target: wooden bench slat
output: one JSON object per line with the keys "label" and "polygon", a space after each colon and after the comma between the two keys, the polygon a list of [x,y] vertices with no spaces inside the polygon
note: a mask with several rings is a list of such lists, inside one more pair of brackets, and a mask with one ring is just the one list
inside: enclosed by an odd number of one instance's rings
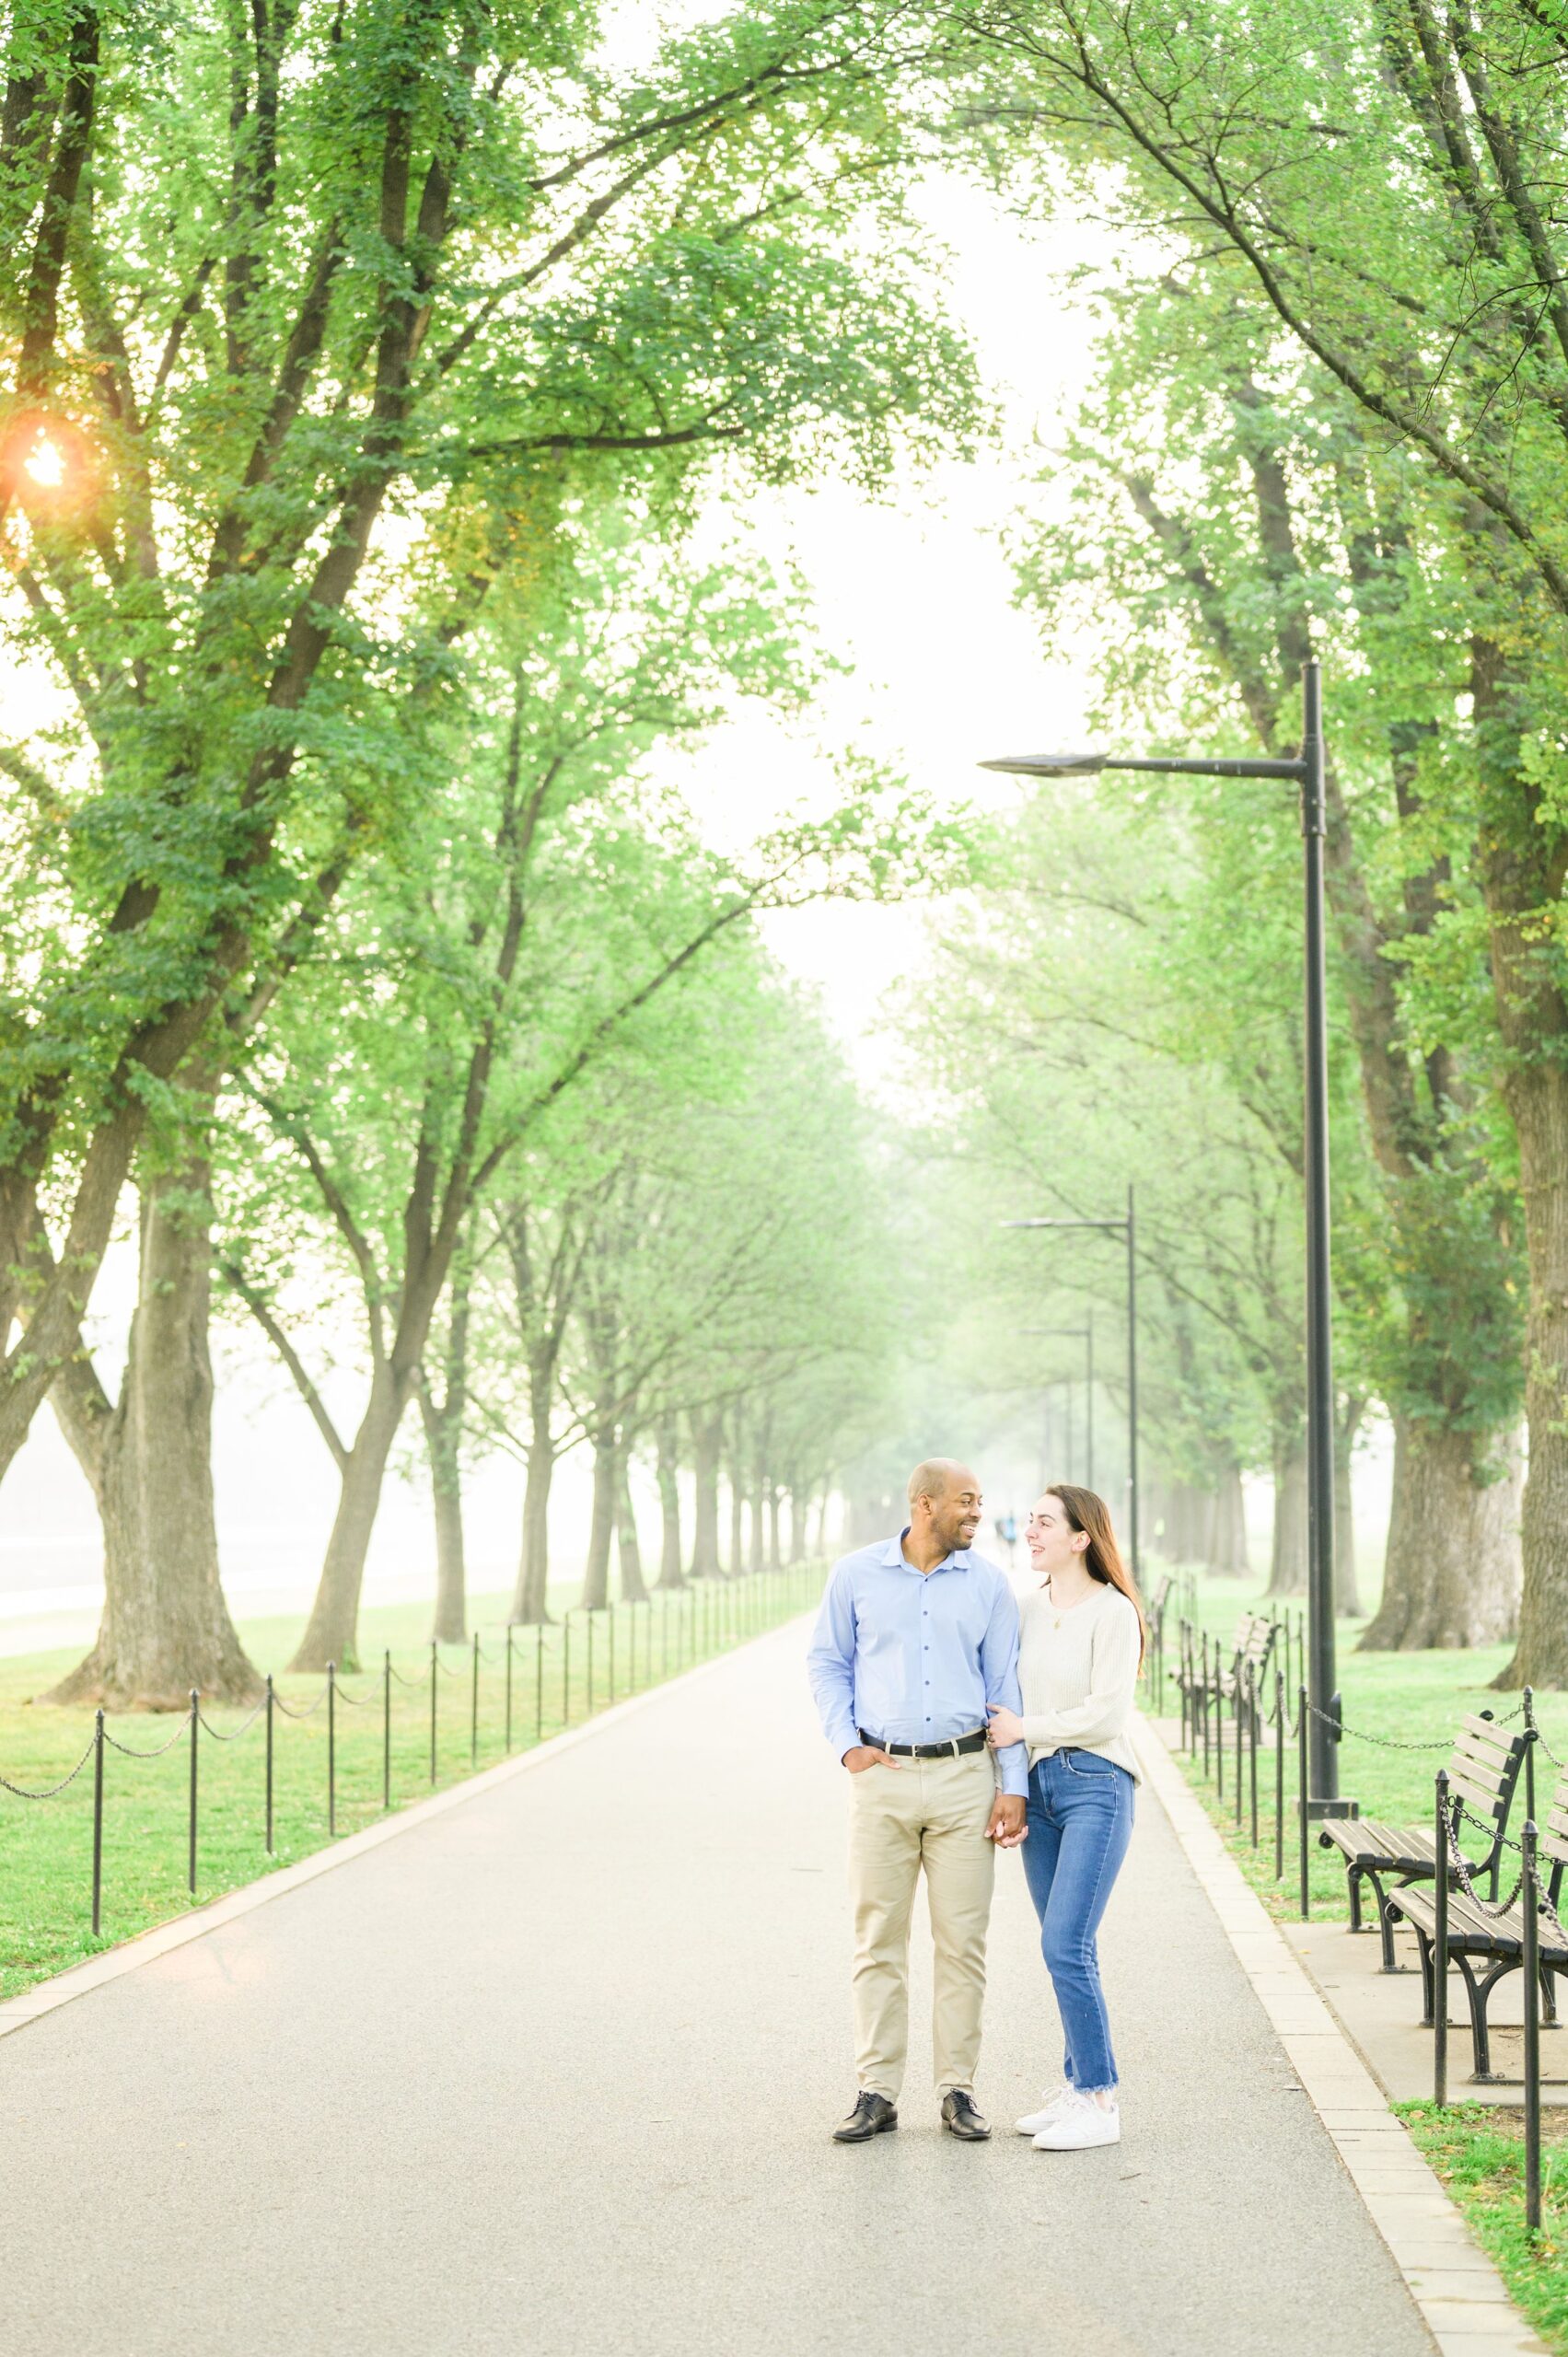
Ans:
{"label": "wooden bench slat", "polygon": [[1516,1735],[1510,1735],[1506,1727],[1500,1727],[1494,1718],[1476,1718],[1473,1712],[1467,1712],[1459,1724],[1459,1735],[1469,1735],[1469,1739],[1477,1744],[1487,1744],[1493,1751],[1501,1751],[1505,1757],[1518,1741]]}
{"label": "wooden bench slat", "polygon": [[1451,1769],[1449,1772],[1450,1788],[1475,1805],[1476,1808],[1494,1826],[1504,1815],[1501,1796],[1472,1782],[1466,1773]]}
{"label": "wooden bench slat", "polygon": [[1474,1775],[1479,1784],[1490,1784],[1494,1792],[1501,1792],[1512,1780],[1512,1767],[1495,1768],[1486,1751],[1467,1751],[1462,1744],[1456,1744],[1447,1764],[1452,1768],[1463,1768],[1467,1775]]}

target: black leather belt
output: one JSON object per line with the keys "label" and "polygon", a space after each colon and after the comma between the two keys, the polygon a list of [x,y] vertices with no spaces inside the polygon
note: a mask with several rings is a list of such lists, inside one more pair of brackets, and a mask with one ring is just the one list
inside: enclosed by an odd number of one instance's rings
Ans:
{"label": "black leather belt", "polygon": [[887,1752],[889,1756],[923,1759],[953,1757],[973,1753],[985,1747],[987,1740],[986,1731],[981,1728],[961,1737],[944,1742],[917,1745],[880,1742],[862,1730],[857,1730],[862,1744]]}

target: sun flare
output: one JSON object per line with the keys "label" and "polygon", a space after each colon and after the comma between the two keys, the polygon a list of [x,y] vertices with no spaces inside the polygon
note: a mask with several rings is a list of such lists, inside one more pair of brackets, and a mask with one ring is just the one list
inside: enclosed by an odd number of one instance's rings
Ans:
{"label": "sun flare", "polygon": [[40,434],[24,463],[24,470],[33,482],[42,489],[58,489],[64,482],[66,468],[64,456],[56,444],[45,434]]}

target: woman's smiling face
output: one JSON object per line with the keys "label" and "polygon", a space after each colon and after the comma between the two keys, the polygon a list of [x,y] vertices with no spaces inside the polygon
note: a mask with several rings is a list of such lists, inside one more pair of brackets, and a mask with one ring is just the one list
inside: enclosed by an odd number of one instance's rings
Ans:
{"label": "woman's smiling face", "polygon": [[1049,1491],[1037,1501],[1026,1525],[1026,1538],[1033,1570],[1043,1579],[1049,1579],[1057,1572],[1066,1569],[1086,1552],[1089,1543],[1088,1533],[1074,1531],[1062,1501]]}

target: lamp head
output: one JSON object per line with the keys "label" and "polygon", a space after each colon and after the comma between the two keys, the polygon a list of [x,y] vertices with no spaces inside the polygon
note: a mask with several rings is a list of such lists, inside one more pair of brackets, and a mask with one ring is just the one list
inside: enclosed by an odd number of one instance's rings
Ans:
{"label": "lamp head", "polygon": [[1016,774],[1048,776],[1087,775],[1098,774],[1106,767],[1108,757],[1100,753],[1086,752],[1005,757],[983,761],[978,765],[991,772]]}

